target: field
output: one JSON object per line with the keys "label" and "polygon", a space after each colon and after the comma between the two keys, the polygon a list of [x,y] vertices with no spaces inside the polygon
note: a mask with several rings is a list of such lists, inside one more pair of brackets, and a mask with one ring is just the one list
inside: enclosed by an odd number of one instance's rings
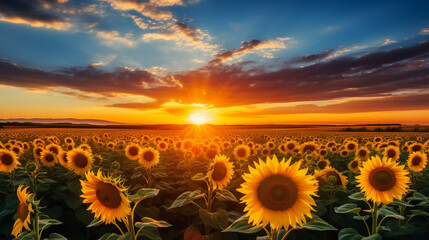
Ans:
{"label": "field", "polygon": [[343,132],[322,130],[242,129],[207,130],[202,126],[189,130],[76,129],[61,129],[21,128],[0,130],[0,239],[70,239],[280,239],[425,239],[429,233],[429,171],[427,165],[429,138],[428,133],[396,132]]}

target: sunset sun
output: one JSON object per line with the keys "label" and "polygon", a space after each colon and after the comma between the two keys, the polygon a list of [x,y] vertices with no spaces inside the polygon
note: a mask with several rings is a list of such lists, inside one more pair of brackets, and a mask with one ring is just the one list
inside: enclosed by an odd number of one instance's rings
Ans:
{"label": "sunset sun", "polygon": [[200,113],[196,113],[189,116],[189,121],[196,125],[200,125],[208,123],[207,122],[207,117],[204,115]]}

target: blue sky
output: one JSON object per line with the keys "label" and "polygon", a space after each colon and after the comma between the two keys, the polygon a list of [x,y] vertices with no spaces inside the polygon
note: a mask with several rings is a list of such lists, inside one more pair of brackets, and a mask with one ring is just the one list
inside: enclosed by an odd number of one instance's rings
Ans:
{"label": "blue sky", "polygon": [[[275,99],[264,99],[254,102],[242,101],[226,104],[216,100],[210,101],[201,96],[184,97],[180,90],[193,74],[206,71],[231,73],[237,66],[248,75],[247,82],[255,74],[265,74],[306,67],[311,68],[344,58],[358,58],[373,53],[394,51],[405,47],[418,52],[412,47],[429,40],[429,1],[237,1],[215,0],[95,0],[91,1],[57,0],[9,0],[0,2],[0,60],[6,65],[20,66],[20,70],[31,70],[38,71],[37,82],[6,79],[6,69],[0,77],[2,85],[32,90],[37,89],[54,93],[72,92],[75,96],[97,106],[119,106],[117,104],[146,104],[146,102],[125,102],[115,95],[130,94],[159,103],[155,106],[139,105],[128,110],[144,112],[163,108],[164,113],[171,113],[165,110],[165,105],[172,101],[181,104],[201,104],[209,108],[245,106],[252,104],[307,103],[311,101],[327,101],[324,97],[317,100],[298,96],[295,100]],[[129,78],[138,77],[145,87],[138,93],[132,90],[119,91],[94,89],[91,84],[93,79],[89,76],[97,76],[103,85],[102,74]],[[410,60],[420,70],[426,67],[427,56],[422,52],[421,56],[411,55],[407,58],[397,60],[397,64]],[[55,76],[62,78],[73,76],[80,79],[82,86],[77,86],[63,82],[49,82]],[[389,96],[408,88],[399,86],[392,90],[365,97]],[[164,92],[165,87],[169,88],[172,98],[157,97],[155,93]],[[417,86],[412,90],[420,92],[428,87],[424,80],[422,85]],[[202,85],[208,89],[213,88],[212,79]],[[385,64],[393,64],[387,56]],[[245,84],[251,86],[261,81],[251,80],[257,82]],[[0,88],[0,92],[6,93],[6,88]],[[331,97],[331,102],[341,100]],[[359,94],[350,97],[363,97]],[[202,90],[207,97],[207,91]]]}

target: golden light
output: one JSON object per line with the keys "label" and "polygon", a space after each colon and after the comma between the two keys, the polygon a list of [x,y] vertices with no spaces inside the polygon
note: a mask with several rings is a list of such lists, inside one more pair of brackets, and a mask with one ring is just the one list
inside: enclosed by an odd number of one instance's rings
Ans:
{"label": "golden light", "polygon": [[190,121],[194,124],[196,125],[200,125],[208,123],[207,122],[207,117],[200,113],[196,113],[191,115],[190,114],[189,121]]}

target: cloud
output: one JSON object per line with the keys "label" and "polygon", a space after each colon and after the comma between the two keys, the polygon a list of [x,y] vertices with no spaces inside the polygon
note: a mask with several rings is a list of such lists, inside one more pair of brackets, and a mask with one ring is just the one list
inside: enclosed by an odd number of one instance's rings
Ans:
{"label": "cloud", "polygon": [[319,53],[310,55],[294,58],[288,63],[306,63],[313,62],[321,60],[323,60],[333,53],[336,50],[332,49],[328,49]]}
{"label": "cloud", "polygon": [[24,24],[29,25],[33,27],[41,27],[51,29],[62,30],[66,30],[70,28],[73,24],[66,22],[65,19],[50,12],[49,9],[55,5],[62,4],[68,0],[11,0],[9,1],[0,1],[0,21],[3,21],[18,24]]}
{"label": "cloud", "polygon": [[146,29],[148,28],[148,24],[144,22],[144,19],[142,18],[140,18],[134,15],[129,15],[133,20],[138,27],[142,29]]}
{"label": "cloud", "polygon": [[90,65],[95,66],[105,66],[111,62],[116,58],[116,55],[112,54],[111,55],[97,56],[93,63]]}
{"label": "cloud", "polygon": [[422,35],[429,35],[429,28],[425,28],[421,30],[419,34]]}
{"label": "cloud", "polygon": [[119,44],[131,47],[135,45],[135,42],[133,41],[127,36],[124,37],[119,35],[118,31],[112,30],[110,31],[96,31],[96,36],[99,38],[103,39],[103,43],[107,45],[114,45]]}
{"label": "cloud", "polygon": [[130,103],[117,103],[108,105],[104,105],[104,107],[119,108],[131,109],[136,110],[143,111],[152,110],[156,109],[160,107],[160,103],[156,102],[138,103],[132,102]]}
{"label": "cloud", "polygon": [[214,59],[210,60],[210,64],[215,65],[221,64],[225,62],[239,58],[244,56],[247,54],[259,51],[264,57],[272,58],[273,57],[271,52],[276,51],[280,49],[285,49],[286,47],[285,41],[290,40],[290,38],[276,38],[278,39],[263,41],[257,40],[243,41],[240,49],[234,49],[218,53]]}
{"label": "cloud", "polygon": [[[173,14],[167,11],[159,10],[153,2],[145,2],[138,0],[104,0],[107,1],[114,9],[118,10],[127,11],[134,10],[140,12],[143,16],[151,18],[155,20],[166,20],[171,19],[173,18]],[[162,2],[166,2],[168,1],[164,1]],[[158,1],[161,2],[163,1]]]}
{"label": "cloud", "polygon": [[384,43],[382,45],[384,46],[394,43],[398,42],[397,41],[389,39],[386,39]]}
{"label": "cloud", "polygon": [[425,100],[429,98],[429,93],[425,93],[423,94],[406,94],[372,98],[355,100],[342,101],[338,103],[324,105],[320,106],[313,104],[299,104],[294,106],[272,107],[263,106],[263,108],[253,107],[245,107],[240,110],[226,110],[226,113],[221,115],[228,117],[245,117],[274,115],[293,114],[311,114],[326,113],[330,114],[353,113],[389,111],[416,110],[429,110],[429,101]]}
{"label": "cloud", "polygon": [[142,35],[142,41],[149,42],[155,40],[160,40],[175,41],[176,44],[181,45],[190,46],[196,49],[209,52],[214,50],[220,46],[208,43],[211,38],[209,34],[205,32],[200,29],[193,28],[185,23],[181,22],[176,22],[169,28],[167,32],[161,33],[146,33]]}
{"label": "cloud", "polygon": [[[381,51],[377,50],[359,56],[347,55],[301,67],[292,67],[287,64],[278,65],[274,69],[252,64],[238,63],[227,65],[208,65],[198,69],[160,75],[156,75],[147,70],[119,67],[113,71],[105,71],[92,66],[60,69],[56,71],[45,71],[2,60],[0,60],[0,85],[53,90],[60,88],[71,89],[85,93],[94,93],[113,98],[119,94],[128,94],[148,97],[159,103],[171,113],[184,112],[176,109],[178,104],[186,105],[200,104],[214,108],[222,108],[267,103],[292,103],[308,101],[336,101],[346,98],[365,98],[380,101],[384,98],[390,101],[401,96],[391,96],[396,92],[404,92],[421,89],[429,89],[429,40],[409,46],[402,46],[395,49]],[[413,105],[423,107],[417,101],[423,101],[424,96],[417,97],[417,93],[408,93],[401,98],[405,103],[391,103],[401,109],[414,109]],[[353,105],[349,102],[343,110],[359,111],[371,102],[359,102]],[[258,46],[258,42],[250,42],[243,46],[250,48]],[[168,107],[163,105],[173,100],[174,104]],[[309,107],[309,112],[315,112],[316,107]],[[305,112],[306,106],[301,106],[301,111]],[[388,106],[387,102],[383,102],[383,106]],[[416,94],[416,98],[411,97]]]}

